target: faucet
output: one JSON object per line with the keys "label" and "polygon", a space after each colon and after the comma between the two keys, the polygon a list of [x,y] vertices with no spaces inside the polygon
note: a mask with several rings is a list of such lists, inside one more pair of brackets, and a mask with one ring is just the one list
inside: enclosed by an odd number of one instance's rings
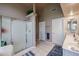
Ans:
{"label": "faucet", "polygon": [[79,43],[78,37],[77,39],[75,32],[73,35],[75,43],[76,41],[77,43],[78,45]]}
{"label": "faucet", "polygon": [[74,32],[73,36],[75,41],[77,40]]}

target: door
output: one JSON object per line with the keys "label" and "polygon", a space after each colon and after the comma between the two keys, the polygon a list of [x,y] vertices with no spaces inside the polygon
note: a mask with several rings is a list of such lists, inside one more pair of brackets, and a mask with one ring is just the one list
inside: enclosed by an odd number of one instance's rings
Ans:
{"label": "door", "polygon": [[52,20],[52,42],[55,44],[62,46],[63,44],[64,38],[64,34],[63,23],[63,19],[61,18],[57,19]]}
{"label": "door", "polygon": [[39,40],[45,40],[46,36],[45,35],[45,22],[40,22],[39,25]]}
{"label": "door", "polygon": [[26,48],[26,22],[25,21],[15,20],[13,21],[12,22],[12,40],[14,47],[14,51],[15,53],[20,51]]}
{"label": "door", "polygon": [[1,46],[1,39],[2,41],[1,35],[2,35],[1,31],[1,27],[2,23],[1,16],[0,17],[0,48]]}
{"label": "door", "polygon": [[32,47],[33,43],[33,33],[32,35],[33,31],[33,28],[32,23],[33,22],[29,21],[25,24],[27,24],[27,48]]}

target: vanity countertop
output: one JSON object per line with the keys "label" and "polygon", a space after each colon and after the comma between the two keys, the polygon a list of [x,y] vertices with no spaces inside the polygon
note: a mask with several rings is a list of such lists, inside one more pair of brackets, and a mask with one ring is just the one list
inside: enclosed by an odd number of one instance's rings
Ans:
{"label": "vanity countertop", "polygon": [[[77,53],[79,53],[79,46],[77,41],[76,43],[74,39],[75,39],[73,36],[73,34],[68,34],[68,36],[67,34],[63,44],[63,49],[64,49]],[[79,39],[79,38],[78,37],[78,39]]]}

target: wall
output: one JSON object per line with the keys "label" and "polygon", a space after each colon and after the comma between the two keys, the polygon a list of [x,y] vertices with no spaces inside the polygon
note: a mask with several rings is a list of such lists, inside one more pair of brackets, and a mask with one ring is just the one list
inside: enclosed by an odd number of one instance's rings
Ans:
{"label": "wall", "polygon": [[36,14],[32,13],[34,14],[29,15],[29,17],[27,17],[29,22],[30,20],[32,23],[32,28],[33,26],[32,30],[32,34],[33,42],[32,46],[35,47],[36,45]]}
{"label": "wall", "polygon": [[52,19],[63,17],[63,14],[61,8],[59,4],[48,4],[47,8],[46,6],[45,9],[41,11],[40,21],[45,21],[46,23],[46,33],[50,33],[50,38],[52,41]]}
{"label": "wall", "polygon": [[37,12],[36,19],[36,45],[39,44],[39,14]]}
{"label": "wall", "polygon": [[15,18],[23,19],[27,19],[25,17],[26,13],[25,15],[25,9],[27,9],[22,6],[17,4],[0,4],[0,15],[7,16]]}

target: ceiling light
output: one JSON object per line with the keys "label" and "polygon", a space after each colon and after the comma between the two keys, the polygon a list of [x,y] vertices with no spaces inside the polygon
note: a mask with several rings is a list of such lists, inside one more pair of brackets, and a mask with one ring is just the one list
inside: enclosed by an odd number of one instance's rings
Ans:
{"label": "ceiling light", "polygon": [[75,5],[77,3],[68,3],[68,5]]}
{"label": "ceiling light", "polygon": [[70,14],[68,15],[72,16],[73,15],[73,11],[70,11]]}

